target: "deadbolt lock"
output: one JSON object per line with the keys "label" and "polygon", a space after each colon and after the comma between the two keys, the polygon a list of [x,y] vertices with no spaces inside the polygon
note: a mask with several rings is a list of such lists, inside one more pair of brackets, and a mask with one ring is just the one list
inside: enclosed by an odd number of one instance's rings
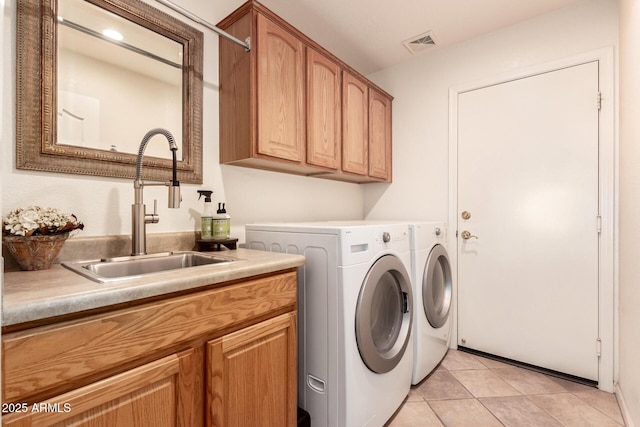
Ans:
{"label": "deadbolt lock", "polygon": [[462,219],[466,220],[470,219],[471,215],[472,214],[468,211],[463,211],[461,215]]}

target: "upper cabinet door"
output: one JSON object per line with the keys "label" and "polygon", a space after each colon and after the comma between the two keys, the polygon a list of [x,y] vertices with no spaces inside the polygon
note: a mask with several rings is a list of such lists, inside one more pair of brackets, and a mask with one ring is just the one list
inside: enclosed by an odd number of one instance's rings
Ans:
{"label": "upper cabinet door", "polygon": [[368,171],[368,89],[366,84],[345,70],[343,73],[343,104],[342,109],[343,115],[342,124],[343,134],[342,167],[343,171],[362,175],[366,175]]}
{"label": "upper cabinet door", "polygon": [[300,40],[264,16],[257,14],[258,47],[257,51],[258,65],[257,79],[258,139],[257,150],[259,154],[300,162],[304,161],[305,129],[304,88],[304,45]]}
{"label": "upper cabinet door", "polygon": [[369,175],[387,181],[391,181],[391,99],[370,87],[369,93]]}
{"label": "upper cabinet door", "polygon": [[340,165],[341,115],[341,82],[340,68],[337,64],[315,50],[307,47],[307,163],[336,170]]}

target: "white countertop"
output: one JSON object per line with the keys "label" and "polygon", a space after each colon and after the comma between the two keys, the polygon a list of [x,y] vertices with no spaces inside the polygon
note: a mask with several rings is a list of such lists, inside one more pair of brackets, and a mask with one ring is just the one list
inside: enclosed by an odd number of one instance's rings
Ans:
{"label": "white countertop", "polygon": [[143,277],[108,283],[98,283],[83,277],[58,264],[53,265],[49,270],[8,272],[4,274],[2,310],[2,327],[69,314],[186,290],[195,290],[200,287],[298,267],[304,264],[304,256],[245,249],[241,248],[233,251],[224,251],[224,256],[239,259],[231,263],[200,266],[187,269],[165,271]]}

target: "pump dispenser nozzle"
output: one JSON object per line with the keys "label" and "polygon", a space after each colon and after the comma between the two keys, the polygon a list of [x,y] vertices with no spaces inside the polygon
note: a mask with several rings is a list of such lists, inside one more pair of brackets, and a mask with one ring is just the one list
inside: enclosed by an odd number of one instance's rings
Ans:
{"label": "pump dispenser nozzle", "polygon": [[217,214],[212,221],[213,225],[213,237],[219,239],[228,239],[230,236],[230,217],[227,213],[225,207],[225,203],[218,203],[218,207]]}

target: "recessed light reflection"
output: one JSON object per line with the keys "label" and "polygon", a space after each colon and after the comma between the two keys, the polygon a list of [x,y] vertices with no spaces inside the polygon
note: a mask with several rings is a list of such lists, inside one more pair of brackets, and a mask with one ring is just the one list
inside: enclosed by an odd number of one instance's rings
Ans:
{"label": "recessed light reflection", "polygon": [[101,33],[105,36],[117,41],[122,41],[123,39],[123,35],[117,31],[112,29],[106,29]]}

